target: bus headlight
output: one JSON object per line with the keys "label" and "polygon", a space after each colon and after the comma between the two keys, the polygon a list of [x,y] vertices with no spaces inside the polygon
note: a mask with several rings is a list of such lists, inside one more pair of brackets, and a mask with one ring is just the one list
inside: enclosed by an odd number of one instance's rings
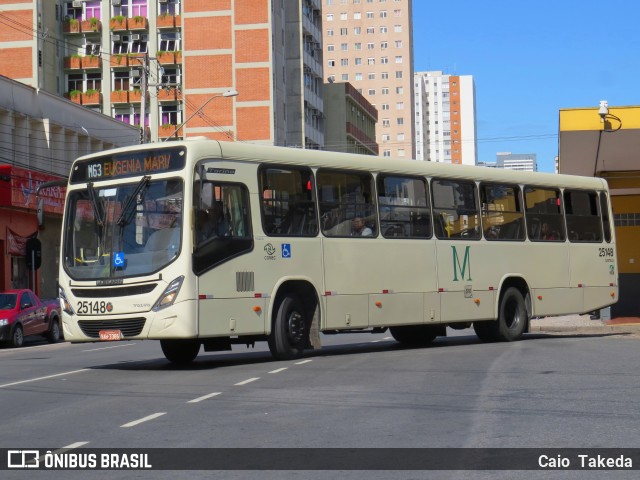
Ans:
{"label": "bus headlight", "polygon": [[183,281],[185,276],[180,276],[173,280],[165,290],[156,302],[152,308],[153,311],[158,311],[162,309],[172,305],[177,297]]}
{"label": "bus headlight", "polygon": [[62,287],[59,287],[59,295],[60,303],[62,310],[66,313],[70,315],[74,315],[76,313],[75,312],[67,298]]}

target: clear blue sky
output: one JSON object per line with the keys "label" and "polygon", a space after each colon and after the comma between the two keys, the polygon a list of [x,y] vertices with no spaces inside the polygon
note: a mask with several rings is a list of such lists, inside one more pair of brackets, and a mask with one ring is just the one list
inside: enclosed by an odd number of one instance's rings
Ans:
{"label": "clear blue sky", "polygon": [[536,153],[539,171],[553,172],[554,158],[558,153],[558,111],[563,108],[598,107],[600,100],[608,100],[610,106],[640,105],[640,0],[600,1],[586,0],[460,0],[456,2],[413,0],[414,32],[414,71],[441,70],[446,74],[473,75],[476,91],[476,108],[478,155],[480,161],[495,161],[495,152]]}

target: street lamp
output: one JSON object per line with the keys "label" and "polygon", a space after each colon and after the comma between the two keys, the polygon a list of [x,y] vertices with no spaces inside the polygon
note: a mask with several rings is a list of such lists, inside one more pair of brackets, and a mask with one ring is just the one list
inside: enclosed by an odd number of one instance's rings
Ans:
{"label": "street lamp", "polygon": [[232,89],[221,94],[217,94],[213,96],[208,99],[196,110],[185,120],[167,137],[162,141],[166,141],[170,138],[177,134],[178,131],[192,118],[196,115],[210,102],[215,98],[226,97],[235,97],[240,93],[236,90]]}

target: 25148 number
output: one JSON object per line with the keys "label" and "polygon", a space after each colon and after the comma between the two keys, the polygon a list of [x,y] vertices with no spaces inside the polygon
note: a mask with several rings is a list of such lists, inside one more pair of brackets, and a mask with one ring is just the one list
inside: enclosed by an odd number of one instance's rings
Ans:
{"label": "25148 number", "polygon": [[612,248],[599,248],[599,257],[613,257],[614,255],[614,249]]}
{"label": "25148 number", "polygon": [[77,305],[78,313],[81,314],[102,314],[111,312],[113,309],[111,302],[101,301],[79,301]]}

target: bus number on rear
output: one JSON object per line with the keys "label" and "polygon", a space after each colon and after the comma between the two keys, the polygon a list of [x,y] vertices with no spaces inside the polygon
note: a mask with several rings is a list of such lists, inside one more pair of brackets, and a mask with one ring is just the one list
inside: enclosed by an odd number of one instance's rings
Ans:
{"label": "bus number on rear", "polygon": [[612,248],[599,248],[599,257],[613,257],[614,255],[614,249]]}

